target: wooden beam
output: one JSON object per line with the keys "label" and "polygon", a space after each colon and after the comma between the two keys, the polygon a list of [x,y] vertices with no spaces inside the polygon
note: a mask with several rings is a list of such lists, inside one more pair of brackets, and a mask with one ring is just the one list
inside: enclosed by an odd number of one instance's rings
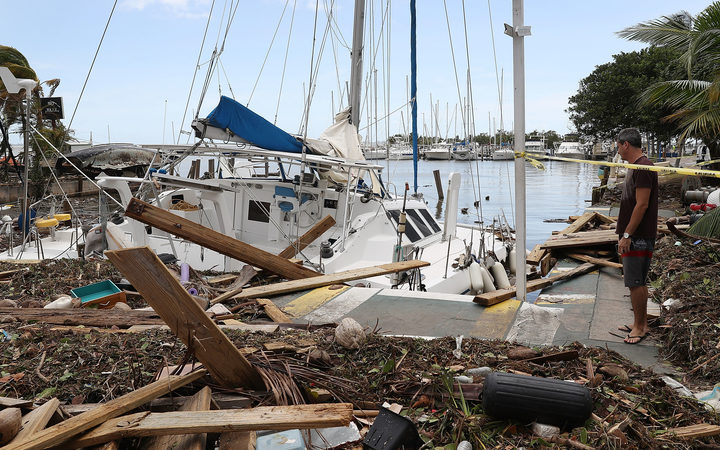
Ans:
{"label": "wooden beam", "polygon": [[575,247],[581,247],[603,245],[616,244],[618,240],[618,236],[613,232],[602,232],[608,234],[597,234],[593,236],[577,236],[580,232],[573,236],[548,240],[540,247],[548,249]]}
{"label": "wooden beam", "polygon": [[[527,282],[527,292],[531,292],[551,285],[556,282],[565,280],[589,272],[595,268],[595,264],[590,263],[586,263],[579,266],[574,269],[552,277],[544,278],[533,280]],[[483,306],[490,306],[512,298],[516,296],[516,287],[513,287],[476,295],[473,301]]]}
{"label": "wooden beam", "polygon": [[547,252],[547,250],[541,248],[540,244],[536,244],[532,251],[527,255],[526,260],[527,264],[538,265]]}
{"label": "wooden beam", "polygon": [[74,447],[87,447],[122,438],[148,436],[195,433],[218,433],[263,430],[278,430],[320,428],[346,426],[352,421],[352,405],[347,403],[325,404],[260,407],[242,410],[221,410],[182,412],[150,413],[146,412],[128,415],[109,420],[83,436],[69,443]]}
{"label": "wooden beam", "polygon": [[279,253],[278,256],[287,259],[293,257],[313,242],[320,236],[335,225],[336,222],[332,216],[328,215],[319,221],[303,234],[299,239]]}
{"label": "wooden beam", "polygon": [[540,262],[540,275],[544,277],[550,272],[553,266],[557,260],[553,258],[551,252],[547,252],[543,257]]}
{"label": "wooden beam", "polygon": [[266,313],[274,322],[281,323],[288,323],[293,321],[271,301],[272,300],[259,298],[257,302],[264,307]]}
{"label": "wooden beam", "polygon": [[285,258],[282,258],[252,246],[226,235],[135,198],[132,198],[125,212],[126,216],[200,245],[222,254],[275,273],[289,279],[301,279],[321,275],[314,271],[292,263]]}
{"label": "wooden beam", "polygon": [[598,265],[603,266],[622,269],[623,265],[620,263],[613,262],[606,259],[596,258],[588,255],[576,253],[568,253],[567,256],[577,260],[593,263]]}
{"label": "wooden beam", "polygon": [[258,273],[253,267],[249,265],[245,265],[241,270],[237,278],[228,289],[228,291],[218,296],[210,301],[211,305],[222,302],[223,301],[234,296],[243,290],[243,286],[251,280]]}
{"label": "wooden beam", "polygon": [[410,260],[363,268],[350,270],[333,274],[298,280],[277,283],[270,285],[248,288],[232,298],[239,299],[265,297],[291,292],[295,292],[349,281],[361,279],[428,266],[430,263],[424,261],[414,260]]}
{"label": "wooden beam", "polygon": [[578,218],[571,224],[560,232],[561,234],[574,233],[579,231],[586,225],[595,219],[598,213],[594,212],[587,212]]}
{"label": "wooden beam", "polygon": [[253,430],[248,432],[229,432],[221,434],[218,441],[219,450],[256,450],[257,433]]}
{"label": "wooden beam", "polygon": [[[158,397],[201,378],[207,373],[203,369],[183,376],[171,376],[155,382],[112,400],[97,408],[71,418],[36,433],[24,441],[8,444],[3,450],[24,450],[48,448],[59,445],[76,435],[97,426],[109,420],[134,409]],[[108,442],[115,439],[109,439],[102,442]]]}
{"label": "wooden beam", "polygon": [[[194,450],[204,450],[206,447],[206,433],[198,433],[196,434],[186,434],[157,436],[151,439],[144,450],[164,450],[171,449]],[[205,386],[180,408],[180,411],[210,411],[211,392],[210,388]]]}
{"label": "wooden beam", "polygon": [[668,433],[671,433],[678,437],[685,438],[692,438],[720,435],[720,426],[708,424],[697,424],[695,425],[667,429]]}
{"label": "wooden beam", "polygon": [[39,308],[0,308],[0,317],[4,316],[11,317],[23,322],[34,321],[60,325],[110,327],[114,326],[123,327],[129,327],[135,325],[163,325],[164,323],[155,311],[120,310],[108,309],[104,310],[84,309],[70,309],[66,310]]}
{"label": "wooden beam", "polygon": [[44,429],[57,409],[60,403],[57,398],[53,398],[36,408],[22,417],[22,425],[20,430],[10,443],[11,444],[20,442],[29,438],[40,430]]}
{"label": "wooden beam", "polygon": [[241,387],[264,388],[264,384],[257,371],[244,357],[228,338],[208,316],[153,252],[149,247],[139,247],[105,252],[108,258],[144,297],[148,303],[163,319],[175,334],[198,358],[220,384],[227,387]]}

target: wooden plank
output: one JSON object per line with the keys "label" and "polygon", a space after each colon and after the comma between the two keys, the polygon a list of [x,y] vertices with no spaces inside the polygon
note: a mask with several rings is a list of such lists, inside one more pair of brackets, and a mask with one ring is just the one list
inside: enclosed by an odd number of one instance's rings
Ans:
{"label": "wooden plank", "polygon": [[168,270],[148,246],[133,248],[104,252],[108,258],[138,290],[150,305],[163,319],[175,334],[194,354],[220,384],[227,387],[242,387],[265,388],[257,371],[243,356],[228,338],[208,316],[179,282]]}
{"label": "wooden plank", "polygon": [[618,240],[618,236],[614,233],[593,237],[576,237],[556,239],[550,239],[540,246],[547,249],[591,246],[616,244]]}
{"label": "wooden plank", "polygon": [[22,425],[20,430],[10,443],[17,443],[27,439],[39,431],[44,429],[57,409],[60,403],[57,398],[52,398],[42,405],[36,408],[22,417]]}
{"label": "wooden plank", "polygon": [[576,253],[568,253],[567,256],[581,261],[593,263],[598,265],[603,266],[622,269],[623,265],[620,263],[613,262],[606,259],[597,258],[587,255]]}
{"label": "wooden plank", "polygon": [[22,269],[18,269],[5,271],[0,272],[0,280],[4,280],[11,277],[16,274],[22,272],[26,271],[29,269],[27,268],[20,268]]}
{"label": "wooden plank", "polygon": [[540,244],[536,244],[532,251],[527,255],[526,260],[527,264],[538,265],[547,252],[547,250],[541,248]]}
{"label": "wooden plank", "polygon": [[[531,292],[551,285],[556,282],[565,280],[589,272],[595,268],[595,264],[590,263],[586,263],[579,266],[574,269],[552,277],[544,278],[533,280],[527,282],[527,292]],[[516,286],[477,295],[473,301],[483,306],[490,306],[512,298],[516,296]]]}
{"label": "wooden plank", "polygon": [[34,321],[60,325],[79,325],[105,327],[129,327],[135,325],[160,325],[165,324],[155,311],[121,310],[107,309],[103,310],[83,309],[70,309],[66,310],[37,308],[0,308],[0,317],[4,316],[11,317],[23,322]]}
{"label": "wooden plank", "polygon": [[550,252],[547,252],[541,260],[540,263],[540,275],[544,277],[549,273],[553,265],[553,261],[555,261]]}
{"label": "wooden plank", "polygon": [[195,433],[217,433],[262,430],[278,430],[320,428],[343,426],[347,426],[352,418],[352,405],[347,403],[325,404],[260,407],[242,410],[224,410],[154,413],[145,412],[118,417],[108,421],[70,443],[74,447],[87,447],[122,438]]}
{"label": "wooden plank", "polygon": [[32,406],[33,402],[32,400],[27,400],[19,399],[8,397],[0,397],[0,407],[4,408],[9,407],[26,408]]}
{"label": "wooden plank", "polygon": [[244,285],[248,282],[256,275],[257,275],[257,271],[253,267],[249,265],[245,265],[241,270],[239,276],[228,289],[228,291],[218,296],[210,301],[210,304],[213,305],[221,302],[237,294],[242,291]]}
{"label": "wooden plank", "polygon": [[[208,372],[200,370],[184,376],[172,376],[155,382],[107,402],[102,406],[78,415],[36,433],[26,440],[12,443],[7,445],[3,450],[24,450],[48,448],[61,444],[76,435],[136,408],[159,396],[164,395],[178,388],[202,378]],[[115,439],[109,439],[102,442],[108,442]]]}
{"label": "wooden plank", "polygon": [[256,301],[263,306],[267,315],[275,322],[280,323],[288,323],[293,321],[270,300],[268,299],[262,299],[260,298]]}
{"label": "wooden plank", "polygon": [[[205,450],[207,437],[206,433],[171,435],[157,436],[150,440],[145,450],[165,450],[169,449],[182,450]],[[211,391],[209,387],[205,386],[180,408],[180,411],[206,411],[210,410]]]}
{"label": "wooden plank", "polygon": [[570,233],[574,233],[579,231],[586,225],[595,219],[598,213],[594,212],[586,212],[567,227],[560,232],[564,234]]}
{"label": "wooden plank", "polygon": [[328,215],[316,223],[297,240],[278,254],[279,257],[284,258],[291,258],[293,257],[313,242],[320,236],[335,225],[336,222],[332,216]]}
{"label": "wooden plank", "polygon": [[610,230],[601,230],[583,231],[572,233],[559,233],[550,237],[548,240],[552,241],[556,240],[567,239],[590,239],[601,238],[613,235],[617,238],[617,234],[614,229]]}
{"label": "wooden plank", "polygon": [[232,298],[239,299],[265,297],[286,293],[310,289],[339,283],[382,275],[428,266],[430,263],[424,261],[414,260],[410,260],[363,268],[350,270],[333,274],[298,280],[277,283],[270,285],[255,287],[246,289]]}
{"label": "wooden plank", "polygon": [[226,235],[135,198],[132,198],[125,212],[126,216],[188,240],[222,254],[275,273],[289,279],[301,279],[321,275],[314,271],[292,263],[285,258],[282,258],[257,248]]}
{"label": "wooden plank", "polygon": [[668,433],[673,433],[675,436],[683,438],[692,438],[710,436],[720,435],[720,426],[708,424],[698,424],[682,427],[673,428],[667,429]]}
{"label": "wooden plank", "polygon": [[569,361],[573,360],[578,359],[579,355],[576,350],[570,350],[568,351],[560,352],[547,355],[540,356],[522,360],[524,362],[531,362],[537,364],[542,364],[548,362]]}

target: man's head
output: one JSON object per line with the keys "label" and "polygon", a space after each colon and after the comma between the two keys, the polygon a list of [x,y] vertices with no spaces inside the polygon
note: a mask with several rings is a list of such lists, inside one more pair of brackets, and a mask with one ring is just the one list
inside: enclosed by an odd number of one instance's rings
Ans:
{"label": "man's head", "polygon": [[634,160],[642,154],[641,146],[642,144],[641,136],[639,130],[635,128],[626,128],[619,132],[617,139],[618,152],[623,159],[631,162],[630,158]]}

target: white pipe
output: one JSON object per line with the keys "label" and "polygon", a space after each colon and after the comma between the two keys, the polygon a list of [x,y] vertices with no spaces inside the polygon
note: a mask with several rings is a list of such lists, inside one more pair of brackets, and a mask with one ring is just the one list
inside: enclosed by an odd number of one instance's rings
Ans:
{"label": "white pipe", "polygon": [[459,191],[461,178],[461,173],[453,172],[449,174],[448,185],[448,190],[446,198],[446,214],[444,224],[443,240],[447,240],[452,236],[456,235],[458,204]]}

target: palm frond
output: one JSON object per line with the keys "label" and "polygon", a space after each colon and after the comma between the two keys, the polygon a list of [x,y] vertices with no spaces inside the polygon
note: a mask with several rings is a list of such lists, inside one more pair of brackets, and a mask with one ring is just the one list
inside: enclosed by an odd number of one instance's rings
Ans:
{"label": "palm frond", "polygon": [[694,20],[693,28],[698,31],[703,31],[715,29],[720,29],[720,2],[715,1],[704,10],[697,15]]}
{"label": "palm frond", "polygon": [[683,51],[687,49],[690,39],[693,34],[692,23],[692,16],[688,13],[684,11],[670,16],[664,16],[658,19],[655,19],[626,28],[616,33],[620,37],[630,40],[638,41],[658,46],[668,46]]}

